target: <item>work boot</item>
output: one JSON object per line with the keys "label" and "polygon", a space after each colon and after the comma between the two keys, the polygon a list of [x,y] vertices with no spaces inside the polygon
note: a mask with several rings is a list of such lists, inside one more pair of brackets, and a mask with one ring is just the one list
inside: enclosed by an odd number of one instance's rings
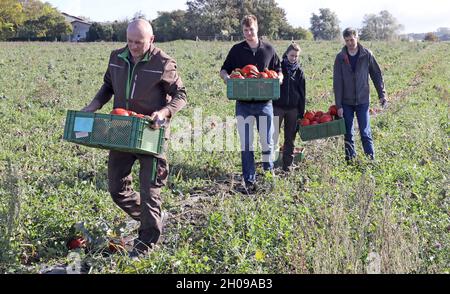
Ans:
{"label": "work boot", "polygon": [[133,260],[138,260],[143,257],[144,257],[154,248],[154,244],[152,243],[146,243],[137,238],[134,241],[133,249],[129,252],[129,257]]}
{"label": "work boot", "polygon": [[245,189],[248,194],[255,194],[257,189],[256,183],[254,182],[246,182],[245,185]]}

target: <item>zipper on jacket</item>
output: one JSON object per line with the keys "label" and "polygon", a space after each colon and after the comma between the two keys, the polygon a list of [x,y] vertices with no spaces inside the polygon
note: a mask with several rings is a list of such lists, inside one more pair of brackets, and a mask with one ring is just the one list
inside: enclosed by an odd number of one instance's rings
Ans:
{"label": "zipper on jacket", "polygon": [[[130,97],[130,99],[133,99],[134,97],[135,89],[137,80],[138,74],[136,74],[134,79],[133,86]],[[133,70],[134,72],[134,69]]]}
{"label": "zipper on jacket", "polygon": [[135,77],[134,75],[135,69],[137,65],[138,65],[140,61],[135,64],[134,65],[131,74],[130,79],[128,81],[129,84],[128,89],[131,89],[131,86],[133,82],[133,78],[134,76],[134,81],[133,88],[131,92],[128,97],[128,99],[132,99],[133,98],[132,95],[134,94],[135,84],[137,77],[137,73]]}
{"label": "zipper on jacket", "polygon": [[[139,63],[146,62],[148,62],[151,58],[151,57],[146,60],[142,59],[136,63],[134,65],[131,74],[131,76],[129,76],[127,89],[129,90],[131,88],[131,84],[133,83],[133,87],[131,93],[127,99],[127,108],[128,106],[128,99],[130,99],[130,100],[134,98],[133,95],[134,97],[135,88],[137,80],[137,74],[134,76],[134,74],[135,70]],[[134,81],[132,81],[132,79],[133,75],[134,77]],[[130,69],[130,65],[129,63],[129,67]]]}
{"label": "zipper on jacket", "polygon": [[[128,59],[129,55],[130,57],[130,52],[125,51],[118,56],[125,61],[127,63],[128,67],[128,78],[126,82],[126,91],[125,95],[126,105],[127,110],[129,106],[128,104],[129,100],[133,98],[135,90],[135,87],[137,79],[137,73],[135,77],[134,74],[137,65],[142,62],[147,62],[151,60],[151,56],[150,53],[146,53],[146,54],[143,59],[134,64],[133,68],[131,70],[131,65],[129,60]],[[133,89],[131,89],[131,86],[133,82]],[[134,77],[134,84],[133,81],[133,75]],[[131,96],[130,93],[130,89],[131,91]],[[125,49],[128,50],[130,49]]]}
{"label": "zipper on jacket", "polygon": [[288,91],[287,91],[288,93],[286,106],[290,107],[289,106],[290,94],[290,82],[291,76],[289,72],[288,73]]}
{"label": "zipper on jacket", "polygon": [[[129,60],[127,58],[123,58],[127,64],[128,65],[127,69],[128,71],[128,77],[126,83],[126,91],[125,95],[128,96],[130,83],[129,82],[131,78],[131,71],[130,73],[131,66]],[[125,97],[126,103],[126,109],[128,109],[128,97]]]}
{"label": "zipper on jacket", "polygon": [[358,56],[357,62],[355,67],[355,71],[353,71],[354,84],[355,88],[355,105],[358,105],[358,99],[357,92],[358,94],[357,85],[357,75],[358,65],[362,64],[361,63],[361,51],[359,51]]}
{"label": "zipper on jacket", "polygon": [[132,82],[132,78],[136,67],[141,61],[137,62],[139,63],[134,64],[133,68],[130,74],[131,65],[128,59],[125,59],[128,64],[128,77],[126,91],[126,109],[130,108],[129,107],[128,102],[134,97],[132,97],[134,94],[137,77],[137,74],[135,77],[133,87],[131,94],[130,95],[130,90]]}

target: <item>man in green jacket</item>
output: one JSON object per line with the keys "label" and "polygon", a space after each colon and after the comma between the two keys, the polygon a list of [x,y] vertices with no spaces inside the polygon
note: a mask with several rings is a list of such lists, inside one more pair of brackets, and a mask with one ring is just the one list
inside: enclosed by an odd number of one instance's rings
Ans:
{"label": "man in green jacket", "polygon": [[357,119],[364,151],[367,156],[372,159],[374,158],[374,148],[370,124],[369,104],[370,100],[369,85],[369,75],[372,80],[377,92],[380,103],[383,107],[386,106],[387,98],[381,70],[372,52],[368,49],[362,46],[358,41],[358,34],[356,29],[348,28],[343,31],[343,36],[346,44],[341,51],[336,57],[334,65],[333,83],[335,98],[335,103],[340,117],[344,117],[346,129],[345,142],[345,158],[348,162],[356,156],[354,145],[353,135],[354,131],[353,126],[355,112]]}
{"label": "man in green jacket", "polygon": [[[130,23],[127,29],[127,46],[112,52],[109,59],[108,68],[104,76],[104,83],[93,100],[81,110],[88,112],[94,112],[99,109],[114,96],[113,108],[122,108],[134,111],[145,115],[149,115],[154,122],[152,128],[159,128],[164,122],[166,143],[169,136],[170,119],[186,105],[186,93],[182,82],[177,72],[176,62],[153,44],[154,38],[152,27],[147,20],[138,19]],[[165,155],[156,156],[110,151],[108,165],[108,173],[109,191],[115,203],[135,220],[140,221],[139,234],[134,244],[132,255],[144,253],[159,240],[162,229],[160,188],[166,184],[168,176],[168,166]],[[133,164],[137,159],[140,163],[139,179],[140,183],[140,192],[133,191],[131,172]],[[156,179],[151,177],[155,160],[157,161],[156,168]]]}

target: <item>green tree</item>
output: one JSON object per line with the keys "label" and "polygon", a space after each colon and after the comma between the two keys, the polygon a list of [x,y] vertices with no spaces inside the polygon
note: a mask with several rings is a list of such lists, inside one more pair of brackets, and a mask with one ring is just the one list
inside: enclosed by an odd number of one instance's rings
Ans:
{"label": "green tree", "polygon": [[237,18],[237,12],[234,4],[238,1],[214,0],[196,0],[187,2],[188,9],[186,13],[186,21],[190,37],[194,38],[197,36],[203,37],[204,36],[219,36],[223,34],[233,34],[236,32],[236,28],[239,24],[239,20]]}
{"label": "green tree", "polygon": [[0,40],[6,40],[12,37],[16,34],[17,28],[23,23],[24,19],[23,8],[21,4],[15,0],[1,0],[0,9]]}
{"label": "green tree", "polygon": [[19,33],[18,38],[22,39],[37,40],[35,39],[48,40],[61,40],[62,37],[71,33],[72,29],[71,25],[65,22],[65,19],[58,13],[50,13],[41,16],[37,19],[33,19],[27,20],[21,28]]}
{"label": "green tree", "polygon": [[259,30],[259,35],[275,39],[282,38],[283,33],[283,29],[290,26],[287,21],[286,14],[283,8],[280,8],[277,2],[273,0],[238,0],[233,2],[235,11],[237,11],[236,22],[236,31],[238,35],[242,35],[242,31],[240,22],[245,15],[252,14],[256,16],[258,20]]}
{"label": "green tree", "polygon": [[190,37],[201,36],[210,36],[231,35],[242,36],[242,31],[240,23],[244,15],[253,14],[257,17],[259,26],[259,35],[274,38],[279,38],[281,28],[287,26],[286,12],[273,0],[234,0],[230,1],[224,0],[195,0],[187,2],[188,9],[186,15],[186,21],[189,31]]}
{"label": "green tree", "polygon": [[308,30],[301,27],[297,27],[299,28],[294,28],[293,33],[293,38],[296,40],[313,40],[313,34]]}
{"label": "green tree", "polygon": [[88,31],[86,37],[86,41],[91,42],[97,41],[101,40],[102,30],[102,26],[100,23],[96,22],[93,22]]}
{"label": "green tree", "polygon": [[339,22],[340,22],[336,14],[327,8],[322,8],[318,10],[320,11],[319,16],[313,13],[310,21],[311,25],[310,30],[313,35],[315,40],[330,40],[337,39],[340,35],[340,31]]}
{"label": "green tree", "polygon": [[102,28],[100,32],[100,39],[104,41],[112,41],[112,38],[114,33],[112,24],[108,23],[107,24],[103,24],[101,28]]}
{"label": "green tree", "polygon": [[90,27],[88,32],[87,34],[86,41],[90,42],[99,41],[112,41],[113,39],[114,32],[113,25],[109,23],[102,24],[97,22],[94,22]]}
{"label": "green tree", "polygon": [[34,0],[30,0],[26,1],[22,1],[24,16],[26,20],[24,21],[23,25],[18,28],[16,36],[19,39],[23,39],[34,40],[38,39],[43,40],[52,40],[56,39],[60,40],[63,36],[68,35],[72,32],[72,28],[70,24],[66,22],[64,17],[53,7],[49,4]]}
{"label": "green tree", "polygon": [[440,40],[439,39],[438,37],[435,33],[431,32],[430,32],[425,34],[424,41],[432,42],[436,42]]}
{"label": "green tree", "polygon": [[147,19],[145,14],[141,11],[138,11],[134,13],[132,20],[143,19]]}
{"label": "green tree", "polygon": [[186,21],[185,17],[186,13],[184,10],[177,10],[170,12],[158,12],[158,17],[152,22],[155,35],[159,41],[169,41],[179,39],[185,39],[188,35],[188,31],[186,25]]}
{"label": "green tree", "polygon": [[128,25],[129,22],[128,19],[124,19],[126,20],[116,21],[115,20],[112,24],[113,33],[112,37],[112,41],[119,42],[126,42],[127,40],[126,36],[126,32]]}
{"label": "green tree", "polygon": [[360,36],[362,40],[376,40],[378,36],[378,32],[380,25],[378,24],[379,20],[377,16],[374,14],[369,14],[364,16],[363,24],[363,28],[361,30],[361,36]]}
{"label": "green tree", "polygon": [[279,34],[280,38],[285,40],[289,39],[300,40],[312,40],[313,36],[311,32],[301,27],[295,28],[288,24],[281,27],[280,26]]}
{"label": "green tree", "polygon": [[395,17],[388,12],[387,10],[383,10],[377,15],[374,14],[364,15],[363,26],[361,30],[361,40],[392,40],[397,38],[400,30],[404,27],[400,24],[399,24]]}

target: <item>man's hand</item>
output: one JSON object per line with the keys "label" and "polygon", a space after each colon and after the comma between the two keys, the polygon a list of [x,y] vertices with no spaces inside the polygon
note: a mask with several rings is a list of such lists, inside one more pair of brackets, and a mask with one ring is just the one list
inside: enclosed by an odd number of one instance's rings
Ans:
{"label": "man's hand", "polygon": [[222,70],[220,73],[220,76],[226,85],[227,81],[230,77],[227,72],[226,70]]}
{"label": "man's hand", "polygon": [[226,84],[228,79],[231,77],[227,74],[227,76],[226,74],[223,78],[224,83]]}
{"label": "man's hand", "polygon": [[96,100],[93,100],[90,104],[81,109],[82,112],[94,112],[101,108],[102,105]]}
{"label": "man's hand", "polygon": [[337,111],[337,115],[342,118],[343,116],[343,111],[344,113],[343,108],[339,108]]}
{"label": "man's hand", "polygon": [[82,112],[94,112],[97,110],[89,105],[81,109]]}
{"label": "man's hand", "polygon": [[154,112],[150,115],[150,119],[152,122],[150,125],[150,127],[154,129],[158,129],[162,126],[163,126],[167,119],[169,118],[170,114],[169,110],[165,108],[164,109]]}
{"label": "man's hand", "polygon": [[280,85],[284,84],[283,83],[284,76],[281,71],[279,74],[278,72],[278,77]]}

